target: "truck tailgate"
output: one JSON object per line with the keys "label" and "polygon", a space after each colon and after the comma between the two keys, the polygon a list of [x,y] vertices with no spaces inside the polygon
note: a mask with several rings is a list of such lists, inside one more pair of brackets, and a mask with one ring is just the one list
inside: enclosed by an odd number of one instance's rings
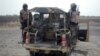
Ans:
{"label": "truck tailgate", "polygon": [[57,51],[61,51],[61,46],[59,45],[50,44],[44,43],[40,43],[36,44],[30,44],[26,45],[25,49],[26,48],[27,48],[31,50],[46,50]]}

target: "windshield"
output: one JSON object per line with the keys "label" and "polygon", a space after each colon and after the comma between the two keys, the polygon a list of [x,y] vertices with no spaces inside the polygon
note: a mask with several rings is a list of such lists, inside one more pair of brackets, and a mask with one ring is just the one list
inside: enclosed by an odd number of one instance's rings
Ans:
{"label": "windshield", "polygon": [[33,25],[34,23],[36,27],[37,25],[39,29],[41,26],[45,26],[49,28],[56,28],[54,29],[64,27],[64,15],[63,14],[55,13],[45,13],[47,14],[41,13],[36,13],[38,14],[35,13],[31,15],[33,15]]}

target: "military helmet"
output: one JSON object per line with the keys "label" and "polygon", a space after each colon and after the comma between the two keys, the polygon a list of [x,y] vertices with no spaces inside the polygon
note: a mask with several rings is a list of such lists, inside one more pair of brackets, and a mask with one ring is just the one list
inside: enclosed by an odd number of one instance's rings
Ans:
{"label": "military helmet", "polygon": [[72,2],[71,7],[77,7],[77,6],[74,2],[73,4]]}
{"label": "military helmet", "polygon": [[28,5],[27,4],[23,4],[23,9],[27,9]]}
{"label": "military helmet", "polygon": [[74,10],[76,10],[77,6],[75,3],[72,3],[71,5],[71,9]]}

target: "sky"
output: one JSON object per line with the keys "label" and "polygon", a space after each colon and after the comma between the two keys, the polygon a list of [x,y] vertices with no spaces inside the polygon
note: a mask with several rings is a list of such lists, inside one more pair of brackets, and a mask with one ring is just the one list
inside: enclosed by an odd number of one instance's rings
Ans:
{"label": "sky", "polygon": [[67,12],[68,12],[68,11],[70,8],[70,4],[72,3],[76,3],[78,5],[80,13],[80,15],[85,16],[100,16],[100,3],[99,5],[100,1],[100,0],[0,0],[0,15],[16,15],[14,14],[19,15],[20,10],[22,9],[22,5],[25,3],[29,4],[28,5],[28,9],[30,9],[36,7],[57,7]]}

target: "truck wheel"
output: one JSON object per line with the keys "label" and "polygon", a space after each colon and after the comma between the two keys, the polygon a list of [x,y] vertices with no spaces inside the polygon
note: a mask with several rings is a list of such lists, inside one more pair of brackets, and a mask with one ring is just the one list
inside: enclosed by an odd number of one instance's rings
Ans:
{"label": "truck wheel", "polygon": [[37,53],[30,51],[30,56],[41,56],[39,55],[41,54]]}
{"label": "truck wheel", "polygon": [[61,56],[70,56],[70,53],[66,53]]}
{"label": "truck wheel", "polygon": [[31,51],[29,51],[30,56],[35,56],[35,53]]}
{"label": "truck wheel", "polygon": [[30,51],[30,56],[45,56],[45,54],[37,52],[37,53]]}

